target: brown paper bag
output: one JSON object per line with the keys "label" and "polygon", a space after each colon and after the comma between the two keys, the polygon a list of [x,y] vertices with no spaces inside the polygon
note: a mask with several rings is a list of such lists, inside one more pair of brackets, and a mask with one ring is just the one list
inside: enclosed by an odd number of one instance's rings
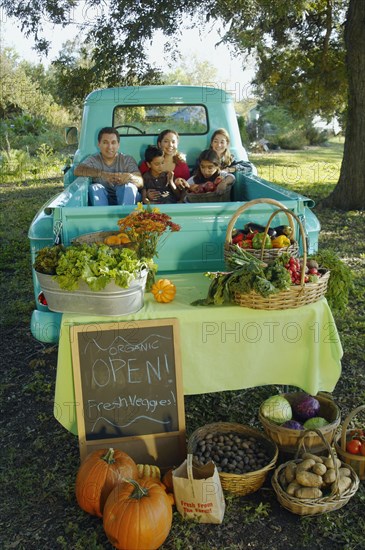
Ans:
{"label": "brown paper bag", "polygon": [[223,520],[225,509],[225,501],[218,472],[213,462],[211,462],[203,466],[192,465],[193,454],[188,454],[186,460],[177,468],[173,472],[172,476],[175,500],[177,509],[182,516],[187,519],[193,519],[200,523],[207,523],[220,524]]}

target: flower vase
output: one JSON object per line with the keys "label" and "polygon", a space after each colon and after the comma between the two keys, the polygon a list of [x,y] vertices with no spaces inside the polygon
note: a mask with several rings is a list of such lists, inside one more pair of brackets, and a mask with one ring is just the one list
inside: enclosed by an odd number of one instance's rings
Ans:
{"label": "flower vase", "polygon": [[153,269],[149,269],[147,277],[146,286],[146,292],[150,292],[154,283],[155,283],[156,279],[156,271],[152,268]]}

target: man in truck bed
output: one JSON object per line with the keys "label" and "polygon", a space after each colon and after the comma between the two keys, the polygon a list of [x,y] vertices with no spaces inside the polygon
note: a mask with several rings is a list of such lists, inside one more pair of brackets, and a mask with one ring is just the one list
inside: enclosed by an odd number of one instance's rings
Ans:
{"label": "man in truck bed", "polygon": [[87,158],[75,168],[75,176],[92,177],[92,183],[89,188],[89,195],[90,205],[99,206],[122,204],[134,204],[140,199],[140,195],[138,191],[143,185],[143,181],[136,162],[132,156],[119,153],[120,137],[118,131],[110,127],[104,127],[99,131],[98,138],[98,147],[100,152]]}

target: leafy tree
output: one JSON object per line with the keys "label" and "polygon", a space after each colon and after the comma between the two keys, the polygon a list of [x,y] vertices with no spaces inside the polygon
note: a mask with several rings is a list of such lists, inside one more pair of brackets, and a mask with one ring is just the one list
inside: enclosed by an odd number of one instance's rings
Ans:
{"label": "leafy tree", "polygon": [[[340,181],[329,200],[330,205],[345,209],[365,208],[365,120],[363,84],[365,75],[365,0],[203,0],[175,0],[165,3],[148,0],[136,3],[125,0],[113,0],[105,5],[86,0],[86,6],[98,6],[106,8],[92,22],[88,21],[88,36],[94,46],[92,58],[97,70],[102,71],[106,85],[143,83],[155,75],[153,68],[146,63],[144,49],[156,30],[162,29],[166,36],[179,37],[188,16],[194,17],[198,25],[207,26],[213,21],[221,20],[227,30],[221,41],[240,51],[256,55],[258,72],[257,85],[266,86],[285,101],[288,110],[318,113],[328,117],[343,110],[348,103],[346,141]],[[47,44],[40,34],[42,16],[46,15],[54,23],[67,24],[70,18],[69,10],[76,5],[75,0],[39,0],[34,3],[26,3],[21,0],[1,0],[6,13],[19,19],[25,32],[35,34],[40,49],[47,50]]]}
{"label": "leafy tree", "polygon": [[165,84],[169,84],[174,85],[174,84],[203,86],[210,82],[215,82],[217,79],[218,70],[208,61],[199,60],[198,55],[194,55],[188,58],[186,57],[182,58],[178,63],[175,63],[175,67],[170,71],[163,73],[162,78]]}
{"label": "leafy tree", "polygon": [[60,127],[68,123],[68,114],[55,103],[53,98],[49,93],[45,93],[40,82],[35,77],[37,70],[32,71],[29,65],[19,61],[19,57],[12,49],[6,48],[0,54],[1,89],[0,98],[0,113],[1,117],[0,130],[0,148],[8,151],[12,148],[28,147],[33,153],[39,145],[50,137],[49,131],[51,130],[52,136],[59,141]]}

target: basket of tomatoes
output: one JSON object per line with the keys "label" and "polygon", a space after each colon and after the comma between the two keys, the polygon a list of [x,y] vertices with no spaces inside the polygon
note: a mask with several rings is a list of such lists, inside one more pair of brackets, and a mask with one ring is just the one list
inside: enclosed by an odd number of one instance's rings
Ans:
{"label": "basket of tomatoes", "polygon": [[342,461],[350,465],[355,471],[361,480],[365,480],[365,426],[363,423],[362,427],[349,428],[350,423],[360,411],[365,410],[365,405],[362,405],[353,410],[346,418],[343,424],[341,434],[335,442],[335,449],[338,456]]}

